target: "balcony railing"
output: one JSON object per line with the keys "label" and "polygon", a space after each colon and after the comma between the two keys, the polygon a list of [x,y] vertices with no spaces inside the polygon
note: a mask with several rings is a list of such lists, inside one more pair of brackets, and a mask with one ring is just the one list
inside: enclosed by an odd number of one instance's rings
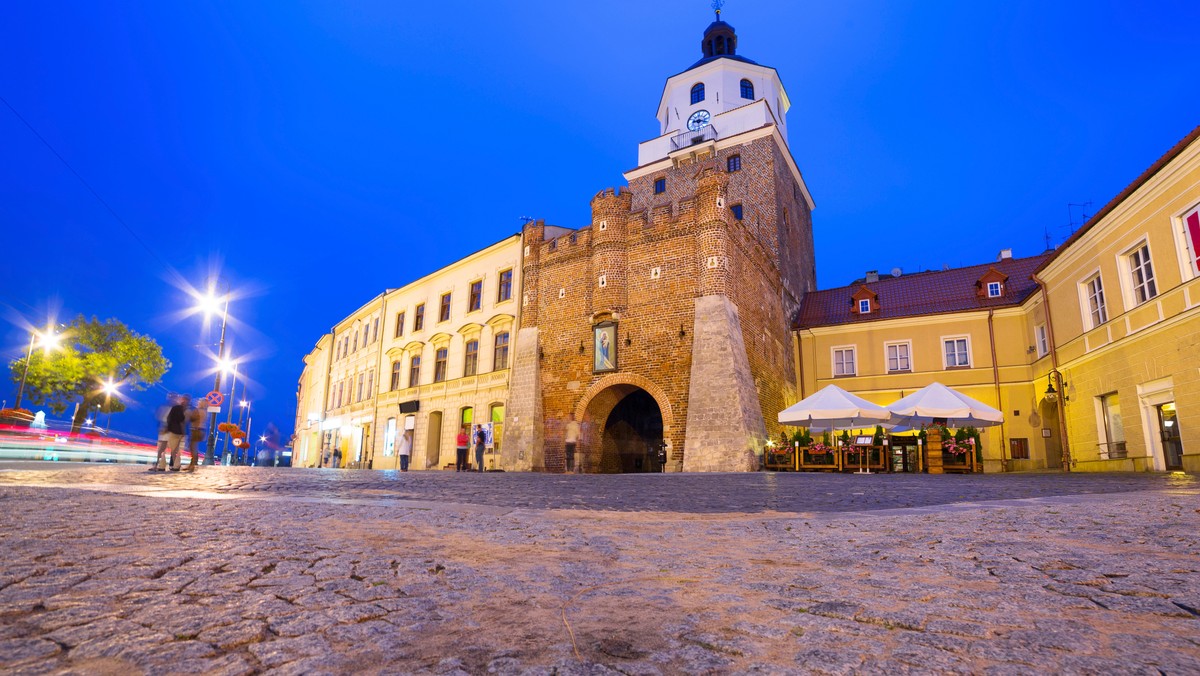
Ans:
{"label": "balcony railing", "polygon": [[1121,459],[1127,457],[1126,441],[1117,441],[1119,442],[1103,443],[1099,444],[1100,455],[1101,459]]}
{"label": "balcony railing", "polygon": [[671,152],[695,145],[710,141],[714,141],[719,137],[714,126],[710,124],[696,131],[689,130],[685,130],[676,134],[671,140]]}

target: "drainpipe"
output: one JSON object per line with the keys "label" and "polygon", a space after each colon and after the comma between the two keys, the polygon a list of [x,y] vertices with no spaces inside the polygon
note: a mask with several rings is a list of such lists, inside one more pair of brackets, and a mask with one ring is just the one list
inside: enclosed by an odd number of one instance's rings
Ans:
{"label": "drainpipe", "polygon": [[[1001,395],[994,327],[994,309],[989,309],[988,316],[988,323],[993,375],[993,380],[997,403],[998,408],[1003,411],[1001,399]],[[1008,472],[1008,462],[1006,450],[1007,440],[1006,442],[1005,424],[1001,423],[999,427],[1001,439],[1001,456],[1002,472]]]}
{"label": "drainpipe", "polygon": [[1055,403],[1059,421],[1059,434],[1062,451],[1062,463],[1064,472],[1071,472],[1072,460],[1067,438],[1064,402],[1066,393],[1063,387],[1061,374],[1058,361],[1056,343],[1049,302],[1048,292],[1045,282],[1034,273],[1030,277],[1039,285],[1045,311],[1050,356],[1052,360],[1052,370],[1057,382],[1057,389],[1061,394],[1057,399]]}

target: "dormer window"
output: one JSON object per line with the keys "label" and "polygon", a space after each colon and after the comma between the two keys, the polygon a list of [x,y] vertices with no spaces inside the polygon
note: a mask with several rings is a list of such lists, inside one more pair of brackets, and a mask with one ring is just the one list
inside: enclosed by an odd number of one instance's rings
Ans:
{"label": "dormer window", "polygon": [[877,294],[865,285],[862,285],[851,297],[851,305],[853,314],[864,315],[876,312],[880,309],[879,299]]}
{"label": "dormer window", "polygon": [[741,98],[749,100],[754,100],[755,97],[754,92],[754,85],[749,79],[741,79],[740,86]]}
{"label": "dormer window", "polygon": [[705,88],[703,83],[696,83],[691,90],[691,104],[696,104],[705,100]]}
{"label": "dormer window", "polygon": [[1001,272],[994,267],[990,267],[975,283],[977,297],[982,298],[999,298],[1003,296],[1004,292],[1004,285],[1007,280],[1007,275]]}

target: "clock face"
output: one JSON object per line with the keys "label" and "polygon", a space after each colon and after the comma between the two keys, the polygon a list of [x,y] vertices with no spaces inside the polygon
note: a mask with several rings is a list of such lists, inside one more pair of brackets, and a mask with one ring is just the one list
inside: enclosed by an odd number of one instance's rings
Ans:
{"label": "clock face", "polygon": [[711,117],[709,112],[705,110],[699,110],[692,114],[688,120],[687,125],[690,130],[697,131],[710,124]]}

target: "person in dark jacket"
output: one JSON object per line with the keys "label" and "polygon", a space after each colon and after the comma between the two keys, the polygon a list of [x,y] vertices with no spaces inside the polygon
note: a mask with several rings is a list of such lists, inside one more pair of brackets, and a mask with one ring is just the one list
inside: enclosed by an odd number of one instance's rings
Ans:
{"label": "person in dark jacket", "polygon": [[180,449],[185,437],[187,415],[191,400],[189,395],[183,394],[178,399],[176,403],[168,413],[166,422],[167,436],[167,446],[170,451],[170,471],[180,471]]}

